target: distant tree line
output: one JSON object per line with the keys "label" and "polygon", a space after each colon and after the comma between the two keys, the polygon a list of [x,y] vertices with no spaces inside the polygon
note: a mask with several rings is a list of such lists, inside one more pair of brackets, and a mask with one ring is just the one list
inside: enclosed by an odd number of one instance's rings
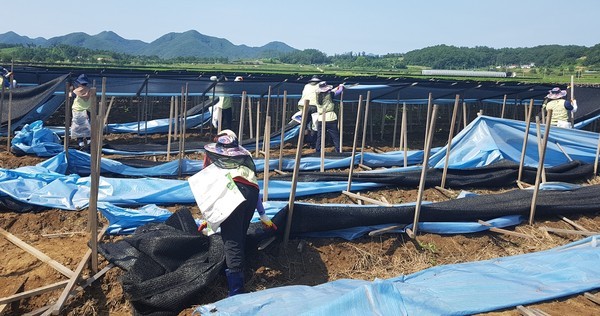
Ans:
{"label": "distant tree line", "polygon": [[[404,54],[373,55],[362,52],[351,52],[329,56],[316,49],[300,50],[268,58],[268,62],[274,62],[290,64],[325,65],[347,69],[357,68],[396,69],[406,69],[407,65],[427,67],[438,69],[488,69],[513,65],[526,65],[533,64],[537,67],[550,68],[572,68],[579,66],[600,71],[600,43],[592,47],[578,46],[545,45],[528,48],[505,48],[497,49],[481,46],[471,48],[441,45],[410,51]],[[18,45],[0,44],[0,61],[6,63],[12,60],[48,63],[103,63],[119,65],[134,65],[194,63],[202,64],[221,63],[231,63],[226,57],[180,57],[169,59],[162,59],[156,56],[135,56],[103,50],[96,50],[60,44],[50,47],[38,47],[34,45]]]}

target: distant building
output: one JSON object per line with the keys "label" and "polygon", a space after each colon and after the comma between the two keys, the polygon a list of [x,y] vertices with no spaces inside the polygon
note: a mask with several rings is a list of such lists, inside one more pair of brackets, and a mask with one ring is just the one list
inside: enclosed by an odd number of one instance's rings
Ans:
{"label": "distant building", "polygon": [[422,70],[422,75],[426,75],[449,76],[455,76],[476,77],[507,77],[507,72],[485,71],[478,71],[456,70],[432,69],[428,70]]}

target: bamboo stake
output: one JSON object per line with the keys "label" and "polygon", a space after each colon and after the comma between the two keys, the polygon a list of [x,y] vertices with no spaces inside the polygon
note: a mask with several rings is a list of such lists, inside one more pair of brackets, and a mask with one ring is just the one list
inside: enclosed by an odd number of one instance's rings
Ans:
{"label": "bamboo stake", "polygon": [[533,225],[535,214],[537,199],[537,195],[538,195],[541,177],[540,174],[543,170],[544,162],[546,151],[546,147],[549,133],[551,126],[550,124],[552,115],[552,110],[549,110],[548,112],[546,124],[544,134],[543,140],[542,151],[539,161],[538,166],[536,177],[535,187],[534,189],[530,212],[529,224]]}
{"label": "bamboo stake", "polygon": [[268,201],[268,187],[270,167],[270,144],[271,122],[271,117],[267,115],[266,117],[264,137],[265,149],[264,167],[263,174],[263,201]]}
{"label": "bamboo stake", "polygon": [[440,187],[444,189],[447,175],[447,171],[449,163],[449,158],[451,150],[452,144],[452,140],[454,133],[454,129],[457,113],[457,112],[459,105],[459,95],[457,94],[455,98],[455,101],[453,111],[450,128],[448,140],[445,160],[443,172],[442,179]]}
{"label": "bamboo stake", "polygon": [[529,112],[526,118],[525,125],[525,130],[523,144],[522,148],[520,161],[518,175],[517,182],[520,182],[521,180],[523,168],[525,157],[530,126],[530,120],[531,114],[533,107],[533,99],[531,99],[530,102]]}
{"label": "bamboo stake", "polygon": [[320,172],[324,172],[325,149],[326,135],[326,124],[325,117],[326,113],[324,110],[321,116],[321,131],[320,158]]}
{"label": "bamboo stake", "polygon": [[347,188],[346,192],[347,191],[351,191],[352,173],[353,175],[354,166],[355,162],[356,148],[358,137],[358,130],[360,122],[362,109],[362,95],[359,95],[358,105],[357,116],[355,127],[353,144],[352,148],[351,161],[349,168],[349,172]]}
{"label": "bamboo stake", "polygon": [[112,96],[108,107],[106,111],[106,115],[104,117],[102,128],[104,130],[108,123],[108,117],[115,100],[115,98],[116,97]]}
{"label": "bamboo stake", "polygon": [[244,126],[244,121],[245,115],[244,117],[245,112],[246,98],[246,90],[242,92],[241,100],[240,117],[239,121],[238,136],[238,140],[240,144],[242,143]]}
{"label": "bamboo stake", "polygon": [[172,96],[170,100],[169,125],[168,128],[167,151],[167,161],[170,161],[171,146],[172,132],[173,123],[174,107],[174,96]]}
{"label": "bamboo stake", "polygon": [[425,146],[425,150],[422,171],[418,190],[418,194],[416,203],[415,208],[415,212],[412,230],[407,228],[406,231],[410,238],[415,239],[417,235],[418,231],[418,225],[423,195],[423,192],[425,188],[425,181],[428,168],[428,163],[430,152],[431,144],[433,136],[435,129],[435,125],[438,107],[438,105],[434,105],[433,110],[431,116],[431,121],[427,139]]}
{"label": "bamboo stake", "polygon": [[588,231],[575,230],[565,229],[546,227],[540,227],[540,229],[545,231],[548,232],[560,233],[567,234],[579,235],[586,236],[593,236],[598,234],[598,232]]}
{"label": "bamboo stake", "polygon": [[[575,76],[571,75],[571,94],[570,98],[571,100],[575,100],[574,87],[574,77]],[[575,127],[574,126],[574,115],[572,111],[569,111],[569,117],[571,124],[571,128]]]}
{"label": "bamboo stake", "polygon": [[102,109],[105,103],[106,77],[102,77],[102,92],[100,104],[98,105],[96,101],[96,89],[91,87],[91,124],[92,128],[91,135],[91,142],[90,151],[91,157],[90,176],[91,180],[89,197],[88,212],[88,229],[90,233],[90,238],[89,245],[92,252],[91,261],[92,270],[96,272],[98,268],[97,251],[97,240],[94,240],[96,235],[98,223],[97,210],[98,195],[99,179],[100,175],[99,164],[100,157],[98,145],[100,141],[100,135],[98,131],[101,114]]}
{"label": "bamboo stake", "polygon": [[559,149],[566,157],[571,163],[573,160],[570,156],[558,142],[555,142],[556,145]]}
{"label": "bamboo stake", "polygon": [[[297,184],[297,180],[302,153],[303,144],[304,138],[304,133],[300,132],[298,138],[298,142],[293,173],[289,199],[288,204],[288,211],[285,230],[284,233],[284,244],[287,244],[289,241],[291,227],[294,208],[294,204]],[[304,106],[302,110],[302,114],[301,127],[306,126],[307,117],[308,113],[309,101],[305,100]]]}
{"label": "bamboo stake", "polygon": [[504,118],[506,104],[507,96],[508,95],[504,94],[501,113],[501,118]]}
{"label": "bamboo stake", "polygon": [[6,297],[0,298],[0,304],[7,304],[16,301],[34,296],[41,294],[58,289],[63,288],[68,282],[66,279],[65,281],[61,281],[44,286],[34,289],[14,294]]}
{"label": "bamboo stake", "polygon": [[287,90],[284,90],[283,95],[282,113],[281,120],[281,131],[280,136],[279,157],[279,161],[278,170],[281,170],[283,165],[283,152],[285,137],[285,125],[286,127],[285,120],[286,116],[287,98]]}
{"label": "bamboo stake", "polygon": [[[541,144],[542,140],[541,138],[540,121],[539,116],[536,116],[536,134],[538,146],[538,156],[541,157],[541,150],[542,152]],[[542,166],[541,177],[542,175],[542,183],[545,183],[546,181],[545,167]]]}
{"label": "bamboo stake", "polygon": [[364,151],[366,139],[366,135],[368,120],[368,116],[370,101],[370,96],[371,92],[369,91],[368,90],[367,94],[365,106],[365,112],[363,122],[362,144],[361,147],[361,155],[359,164],[363,165],[364,157]]}
{"label": "bamboo stake", "polygon": [[367,197],[347,191],[343,190],[345,191],[342,191],[343,194],[355,199],[361,200],[373,204],[381,206],[391,207],[392,205],[386,202],[381,201]]}
{"label": "bamboo stake", "polygon": [[403,145],[403,149],[404,167],[407,167],[407,157],[408,153],[407,136],[407,110],[405,101],[403,105],[402,126],[402,132],[401,136]]}

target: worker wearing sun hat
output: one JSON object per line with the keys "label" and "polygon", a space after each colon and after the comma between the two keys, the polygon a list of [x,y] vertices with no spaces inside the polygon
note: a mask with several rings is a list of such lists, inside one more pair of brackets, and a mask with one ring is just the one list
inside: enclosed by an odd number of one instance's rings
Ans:
{"label": "worker wearing sun hat", "polygon": [[[318,89],[318,83],[322,81],[318,76],[314,75],[308,82],[304,87],[302,93],[300,100],[298,102],[298,109],[301,113],[303,109],[306,99],[309,103],[309,107],[307,110],[308,118],[311,118],[311,115],[316,112],[316,93]],[[309,147],[314,148],[315,146],[316,128],[313,128],[312,124],[309,119],[307,125],[305,128],[305,142]]]}
{"label": "worker wearing sun hat", "polygon": [[570,114],[569,111],[574,114],[577,110],[577,105],[576,100],[565,100],[564,98],[567,94],[567,90],[561,90],[558,86],[548,91],[549,92],[544,101],[543,108],[547,111],[552,109],[551,125],[564,128],[572,128],[571,124],[569,121]]}
{"label": "worker wearing sun hat", "polygon": [[[326,81],[322,81],[318,84],[318,88],[316,94],[317,107],[316,120],[317,133],[315,146],[316,152],[320,152],[321,148],[321,143],[322,133],[327,133],[332,139],[336,152],[340,152],[339,131],[337,121],[337,116],[335,112],[335,105],[333,100],[333,96],[337,96],[343,91],[344,85],[340,84],[334,89],[332,85],[328,85]],[[323,115],[325,118],[325,131],[322,130],[322,123]]]}
{"label": "worker wearing sun hat", "polygon": [[229,296],[244,293],[244,280],[245,248],[247,231],[255,210],[257,210],[265,228],[278,229],[266,215],[259,194],[259,188],[256,173],[256,167],[249,151],[239,145],[236,134],[230,130],[224,130],[217,135],[215,143],[205,145],[204,168],[212,164],[220,168],[228,170],[235,184],[245,199],[220,225],[221,235],[223,242],[227,269],[225,270],[229,289]]}
{"label": "worker wearing sun hat", "polygon": [[89,80],[85,74],[80,74],[74,83],[77,87],[72,91],[75,96],[72,106],[72,116],[70,132],[72,137],[77,139],[80,149],[84,148],[90,143],[89,139],[91,136],[91,127],[87,113],[91,107],[91,91],[88,86]]}

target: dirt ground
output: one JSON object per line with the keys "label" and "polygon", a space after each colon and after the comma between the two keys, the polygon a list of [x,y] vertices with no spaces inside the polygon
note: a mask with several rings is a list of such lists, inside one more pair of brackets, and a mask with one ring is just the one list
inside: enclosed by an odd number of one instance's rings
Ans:
{"label": "dirt ground", "polygon": [[[547,218],[537,218],[534,225],[523,224],[515,227],[515,231],[527,234],[533,237],[529,239],[490,232],[456,235],[419,234],[415,241],[401,234],[386,234],[375,237],[365,237],[352,241],[331,238],[321,239],[293,239],[286,245],[277,240],[263,251],[252,249],[248,252],[247,282],[246,287],[250,292],[286,285],[316,285],[343,278],[370,280],[377,278],[388,278],[419,271],[433,266],[481,260],[528,253],[552,248],[583,238],[576,235],[549,234],[539,229],[543,226],[573,229],[567,222],[555,217]],[[9,232],[71,270],[75,270],[86,250],[88,235],[85,231],[87,223],[87,211],[65,211],[53,209],[37,213],[0,212],[0,227]],[[0,248],[4,252],[0,259],[0,297],[6,297],[15,293],[34,289],[69,279],[52,267],[19,248],[5,238],[0,238]],[[112,268],[92,285],[78,292],[68,300],[63,310],[63,315],[132,315],[132,310],[118,280],[123,273],[117,268]],[[580,294],[571,297],[530,305],[552,315],[600,315],[600,307]],[[58,299],[62,290],[54,290],[9,304],[3,312],[7,315],[21,315],[53,303]],[[379,200],[385,199],[390,203],[415,202],[417,195],[417,189],[390,188],[360,193],[365,196]],[[11,168],[34,164],[46,159],[35,157],[16,157],[2,149],[0,153],[0,168]],[[197,304],[211,303],[226,297],[226,282],[223,275],[198,299]],[[569,218],[590,231],[600,231],[600,213]],[[302,200],[319,203],[354,203],[346,195],[328,194],[323,196],[315,196]],[[443,193],[435,189],[429,189],[424,192],[424,201],[445,201],[459,192]],[[485,314],[490,315],[521,315],[516,308]],[[179,315],[190,315],[195,307],[191,306]],[[472,190],[477,193],[492,194],[500,191]],[[100,269],[108,263],[100,256]],[[181,205],[175,205],[168,208],[174,211]],[[599,183],[600,179],[593,179],[588,183]],[[197,216],[198,208],[190,205]],[[122,237],[103,237],[108,240]],[[189,158],[200,159],[196,154]],[[291,154],[294,149],[285,149]]]}

